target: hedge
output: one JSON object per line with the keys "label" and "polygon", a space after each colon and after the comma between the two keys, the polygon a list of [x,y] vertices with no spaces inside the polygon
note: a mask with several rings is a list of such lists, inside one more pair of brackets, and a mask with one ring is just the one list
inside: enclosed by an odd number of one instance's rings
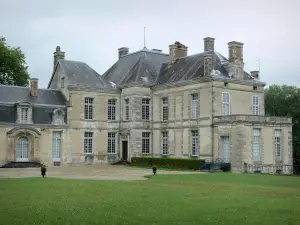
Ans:
{"label": "hedge", "polygon": [[204,164],[205,162],[205,160],[195,159],[191,159],[171,158],[162,158],[142,157],[134,157],[131,159],[131,163],[135,165],[147,165],[151,166],[151,165],[159,167],[177,168],[184,169],[199,170],[200,166]]}

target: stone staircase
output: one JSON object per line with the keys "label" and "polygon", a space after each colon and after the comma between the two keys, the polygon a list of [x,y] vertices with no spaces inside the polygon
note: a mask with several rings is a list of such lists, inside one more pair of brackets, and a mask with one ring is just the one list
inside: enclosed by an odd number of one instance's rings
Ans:
{"label": "stone staircase", "polygon": [[43,164],[40,164],[42,163],[31,161],[33,162],[16,162],[12,161],[10,162],[9,162],[1,166],[0,167],[1,168],[34,168],[43,166]]}

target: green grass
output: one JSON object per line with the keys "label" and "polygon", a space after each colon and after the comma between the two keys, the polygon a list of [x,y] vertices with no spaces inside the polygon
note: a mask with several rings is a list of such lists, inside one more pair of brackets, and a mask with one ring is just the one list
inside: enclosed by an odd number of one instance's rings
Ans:
{"label": "green grass", "polygon": [[300,224],[300,177],[291,177],[264,175],[253,175],[221,173],[217,174],[167,175],[157,175],[145,181],[100,181],[74,180],[47,178],[0,179],[0,225],[26,224],[30,225],[39,224],[47,224],[52,225],[61,224],[65,225],[69,224],[80,225],[104,224],[108,225],[121,224],[160,224],[164,225],[181,224],[185,225],[192,224],[200,225],[204,224],[265,225]]}

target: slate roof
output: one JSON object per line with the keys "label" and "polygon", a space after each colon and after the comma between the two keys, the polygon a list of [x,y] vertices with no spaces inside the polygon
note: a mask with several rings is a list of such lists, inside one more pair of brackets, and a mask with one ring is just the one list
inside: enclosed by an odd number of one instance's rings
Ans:
{"label": "slate roof", "polygon": [[[198,78],[204,77],[204,55],[209,54],[213,55],[213,70],[211,74],[207,77],[224,78],[230,78],[227,70],[228,64],[228,60],[223,56],[219,53],[213,50],[201,53],[185,57],[179,58],[172,63],[171,64],[167,63],[162,64],[162,65],[156,84],[166,84],[175,83],[194,80]],[[244,71],[244,80],[254,80],[251,75]]]}
{"label": "slate roof", "polygon": [[169,61],[169,54],[162,53],[156,50],[149,50],[146,48],[142,49],[142,50],[126,55],[122,57],[110,68],[103,74],[103,77],[110,81],[114,82],[118,86],[140,85],[141,84],[150,85],[154,85],[160,70],[162,63]]}
{"label": "slate roof", "polygon": [[[106,79],[104,78],[84,62],[74,61],[70,60],[60,59],[58,63],[56,68],[60,67],[61,71],[66,75],[68,80],[68,84],[72,87],[89,87],[91,86],[95,88],[95,87],[101,89],[112,89],[114,88],[112,84]],[[48,88],[50,87],[50,84],[53,78],[54,77],[52,77],[49,83]]]}
{"label": "slate roof", "polygon": [[31,96],[29,87],[12,86],[4,85],[0,85],[0,103],[16,103],[22,101],[26,101],[35,104],[56,105],[66,105],[66,100],[62,93],[58,90],[46,89],[38,89],[38,96],[36,97]]}

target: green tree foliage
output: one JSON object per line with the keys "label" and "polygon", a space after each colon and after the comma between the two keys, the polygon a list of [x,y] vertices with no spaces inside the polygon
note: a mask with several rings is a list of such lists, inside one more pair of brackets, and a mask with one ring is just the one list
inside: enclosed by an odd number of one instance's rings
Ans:
{"label": "green tree foliage", "polygon": [[272,116],[293,117],[293,146],[294,164],[300,165],[300,88],[293,86],[282,85],[282,86],[277,85],[273,85],[266,89],[265,90],[265,110],[266,116]]}
{"label": "green tree foliage", "polygon": [[25,57],[24,53],[21,51],[20,47],[12,47],[7,45],[6,40],[4,37],[0,37],[0,84],[10,85],[21,86],[27,86],[28,84],[29,75],[27,69],[28,67],[26,66]]}

